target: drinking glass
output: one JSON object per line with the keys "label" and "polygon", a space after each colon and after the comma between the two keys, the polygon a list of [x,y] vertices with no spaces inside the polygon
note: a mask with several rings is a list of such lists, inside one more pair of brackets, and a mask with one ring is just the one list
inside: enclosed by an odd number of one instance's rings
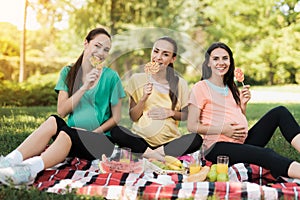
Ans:
{"label": "drinking glass", "polygon": [[228,172],[229,157],[224,155],[220,155],[218,156],[217,157],[217,173],[219,174],[223,173],[227,174]]}
{"label": "drinking glass", "polygon": [[127,148],[123,147],[122,149],[121,147],[120,154],[120,162],[129,163],[130,163],[132,157],[131,153],[131,149],[129,148]]}
{"label": "drinking glass", "polygon": [[189,165],[189,173],[191,174],[195,174],[199,172],[201,168],[201,155],[200,151],[197,151],[191,154],[191,161]]}

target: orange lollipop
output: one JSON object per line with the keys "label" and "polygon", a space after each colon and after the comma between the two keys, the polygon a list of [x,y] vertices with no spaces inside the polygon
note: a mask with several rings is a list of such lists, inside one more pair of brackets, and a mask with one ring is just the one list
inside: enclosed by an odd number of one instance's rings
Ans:
{"label": "orange lollipop", "polygon": [[238,82],[242,83],[243,87],[244,86],[244,82],[243,84],[244,79],[244,75],[243,71],[239,68],[236,68],[234,72],[235,77]]}
{"label": "orange lollipop", "polygon": [[103,68],[103,64],[101,60],[97,57],[95,56],[91,56],[90,59],[89,59],[93,67],[98,68],[96,69],[101,70]]}
{"label": "orange lollipop", "polygon": [[144,66],[144,70],[145,72],[148,76],[148,80],[150,79],[151,75],[156,74],[159,70],[160,66],[159,63],[155,62],[149,62]]}

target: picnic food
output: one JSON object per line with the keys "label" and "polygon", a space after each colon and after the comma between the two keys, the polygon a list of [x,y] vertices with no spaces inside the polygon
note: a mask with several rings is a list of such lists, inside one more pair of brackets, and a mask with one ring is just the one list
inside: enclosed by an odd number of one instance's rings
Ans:
{"label": "picnic food", "polygon": [[157,159],[149,159],[150,162],[160,168],[160,169],[167,170],[181,171],[185,169],[184,168],[181,162],[181,161],[176,158],[172,156],[165,156],[165,160],[164,162],[156,160]]}
{"label": "picnic food", "polygon": [[189,173],[192,174],[198,173],[201,169],[201,165],[198,163],[192,163],[191,165],[190,163],[189,169]]}
{"label": "picnic food", "polygon": [[217,181],[220,182],[224,182],[228,181],[228,174],[226,173],[221,173],[217,175]]}
{"label": "picnic food", "polygon": [[223,173],[227,173],[228,171],[228,164],[222,164],[218,163],[217,166],[217,172],[218,174]]}
{"label": "picnic food", "polygon": [[228,166],[226,169],[227,171],[226,172],[220,171],[222,172],[218,171],[217,170],[217,164],[213,164],[210,168],[209,173],[208,171],[207,177],[208,181],[213,182],[217,181],[220,182],[224,182],[228,181],[229,177],[228,179]]}
{"label": "picnic food", "polygon": [[184,182],[201,182],[205,180],[206,180],[207,176],[208,172],[209,174],[210,168],[209,166],[203,166],[199,172],[195,174],[191,174],[184,179]]}
{"label": "picnic food", "polygon": [[152,163],[161,168],[162,169],[167,169],[167,167],[163,162],[153,159],[152,158],[151,163]]}
{"label": "picnic food", "polygon": [[165,157],[165,162],[168,163],[172,164],[176,166],[181,167],[182,165],[181,161],[175,157],[167,155]]}
{"label": "picnic food", "polygon": [[234,73],[236,80],[244,85],[243,80],[244,82],[244,75],[243,71],[239,68],[236,68],[234,72]]}
{"label": "picnic food", "polygon": [[210,169],[209,173],[207,174],[207,178],[209,182],[215,182],[217,179],[218,174],[217,174],[216,170],[214,170]]}
{"label": "picnic food", "polygon": [[134,161],[126,162],[121,162],[112,160],[111,162],[103,153],[102,158],[102,159],[99,163],[99,167],[101,172],[106,173],[120,172],[125,173],[141,173],[144,171],[143,164],[143,160]]}
{"label": "picnic food", "polygon": [[155,74],[159,71],[160,65],[159,63],[155,62],[149,62],[144,66],[144,70],[147,75],[148,79],[148,81],[150,80],[151,76],[151,75]]}
{"label": "picnic food", "polygon": [[165,158],[165,163],[168,168],[172,170],[182,170],[182,166],[183,168],[181,161],[178,159],[172,156],[166,155]]}
{"label": "picnic food", "polygon": [[144,66],[144,70],[146,74],[152,74],[152,75],[158,72],[159,71],[159,67],[160,67],[159,63],[155,62],[149,62]]}
{"label": "picnic food", "polygon": [[98,68],[96,69],[101,70],[103,66],[103,64],[101,60],[97,57],[95,56],[91,56],[90,59],[90,61],[93,67]]}

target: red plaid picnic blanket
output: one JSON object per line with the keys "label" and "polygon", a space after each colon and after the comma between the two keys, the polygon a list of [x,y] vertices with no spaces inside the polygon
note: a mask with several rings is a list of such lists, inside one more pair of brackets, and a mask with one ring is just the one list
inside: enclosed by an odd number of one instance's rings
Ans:
{"label": "red plaid picnic blanket", "polygon": [[277,180],[272,177],[269,171],[258,166],[240,163],[231,167],[229,172],[230,178],[230,182],[182,182],[185,175],[176,173],[163,174],[159,174],[147,172],[139,174],[131,173],[101,173],[98,167],[99,161],[97,160],[91,161],[75,158],[67,160],[63,163],[53,168],[42,171],[35,180],[34,186],[42,191],[63,194],[75,190],[77,194],[83,195],[100,196],[110,199],[168,199],[183,198],[206,199],[210,197],[218,199],[299,199],[300,184],[291,179],[281,180]]}

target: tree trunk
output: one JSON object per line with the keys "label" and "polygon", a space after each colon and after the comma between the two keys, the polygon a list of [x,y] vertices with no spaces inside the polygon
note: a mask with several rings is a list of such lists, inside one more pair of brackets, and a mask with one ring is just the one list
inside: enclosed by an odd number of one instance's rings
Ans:
{"label": "tree trunk", "polygon": [[22,37],[21,41],[20,52],[20,61],[19,78],[19,82],[23,82],[24,80],[25,69],[26,59],[26,30],[27,12],[28,0],[25,0],[24,10],[23,23]]}
{"label": "tree trunk", "polygon": [[111,35],[115,35],[116,34],[115,23],[115,14],[116,2],[117,4],[116,0],[111,0],[110,16],[111,20],[110,18],[111,23],[110,28]]}

